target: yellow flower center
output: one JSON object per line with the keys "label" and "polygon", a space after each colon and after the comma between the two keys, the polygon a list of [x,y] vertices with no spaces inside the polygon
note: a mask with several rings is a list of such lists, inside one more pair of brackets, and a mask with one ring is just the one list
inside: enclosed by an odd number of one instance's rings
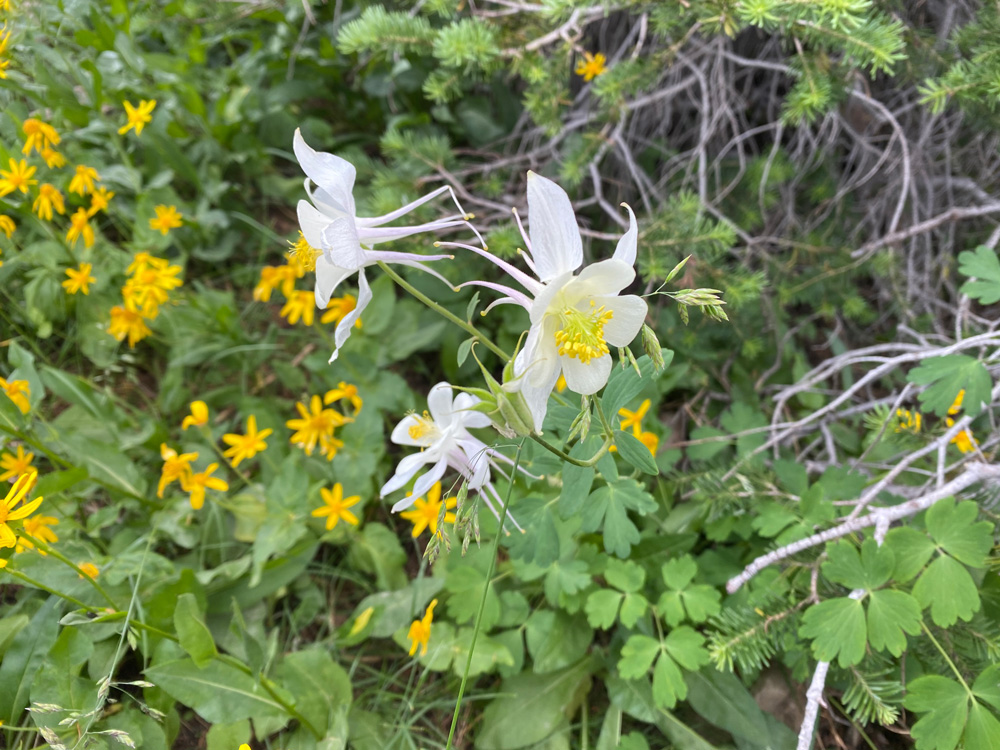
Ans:
{"label": "yellow flower center", "polygon": [[558,354],[578,359],[586,365],[590,360],[608,354],[609,350],[604,337],[604,327],[614,314],[603,305],[598,308],[592,300],[589,310],[580,310],[574,307],[567,307],[557,314],[561,324],[560,330],[555,333],[555,340],[559,345]]}
{"label": "yellow flower center", "polygon": [[438,431],[437,427],[427,411],[425,410],[422,416],[414,416],[415,422],[409,427],[408,432],[411,439],[416,440],[436,435]]}

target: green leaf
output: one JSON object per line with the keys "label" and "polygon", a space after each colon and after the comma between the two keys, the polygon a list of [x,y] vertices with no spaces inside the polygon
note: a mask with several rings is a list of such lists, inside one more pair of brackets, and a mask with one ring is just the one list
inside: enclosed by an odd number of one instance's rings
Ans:
{"label": "green leaf", "polygon": [[[628,405],[642,390],[650,381],[654,369],[653,364],[647,354],[637,359],[641,376],[631,367],[621,368],[616,366],[610,375],[602,396],[602,406],[609,417],[618,413],[619,409]],[[662,354],[666,369],[671,364],[674,354],[670,349],[663,349]]]}
{"label": "green leaf", "polygon": [[614,439],[618,454],[632,466],[647,474],[658,475],[659,471],[654,458],[648,447],[630,432],[618,430],[614,434]]}
{"label": "green leaf", "polygon": [[929,675],[915,679],[907,684],[907,693],[903,704],[908,710],[925,714],[911,728],[911,735],[915,741],[917,750],[954,750],[958,743],[968,715],[968,694],[962,686],[952,680],[934,675]]}
{"label": "green leaf", "polygon": [[214,638],[203,620],[194,593],[184,593],[177,600],[177,604],[174,613],[174,624],[181,646],[198,667],[203,667],[213,660],[217,653]]}
{"label": "green leaf", "polygon": [[[455,623],[462,624],[471,621],[477,614],[487,577],[484,572],[472,566],[462,566],[449,571],[446,579],[445,588],[450,594],[447,600],[448,613],[454,618]],[[494,585],[487,589],[485,607],[483,611],[482,628],[484,632],[488,631],[500,620],[500,600]]]}
{"label": "green leaf", "polygon": [[904,632],[915,635],[921,631],[921,607],[911,595],[901,591],[885,590],[871,591],[868,606],[868,637],[871,647],[878,651],[887,650],[894,656],[900,656],[906,646],[906,638]]}
{"label": "green leaf", "polygon": [[996,750],[1000,745],[1000,721],[984,706],[973,700],[969,714],[964,737],[964,750]]}
{"label": "green leaf", "polygon": [[585,654],[593,639],[593,632],[582,616],[569,614],[564,611],[536,610],[528,619],[525,626],[525,633],[528,650],[533,659],[535,673],[542,673],[554,671],[576,662]]}
{"label": "green leaf", "polygon": [[623,625],[628,628],[633,628],[641,617],[644,615],[649,605],[648,601],[642,594],[636,593],[627,593],[624,597],[619,618]]}
{"label": "green leaf", "polygon": [[17,725],[20,721],[22,712],[27,705],[32,682],[45,660],[45,656],[55,641],[59,630],[57,608],[59,601],[56,597],[50,597],[34,614],[28,627],[21,629],[11,640],[0,663],[0,716],[8,725]]}
{"label": "green leaf", "polygon": [[959,265],[959,272],[968,277],[974,277],[975,281],[967,281],[960,289],[960,293],[978,300],[981,304],[990,305],[1000,301],[1000,262],[996,253],[984,245],[980,245],[973,251],[964,251],[958,255]]}
{"label": "green leaf", "polygon": [[672,629],[663,643],[664,650],[681,666],[688,671],[696,671],[709,662],[709,652],[704,648],[704,637],[693,629],[687,626]]}
{"label": "green leaf", "polygon": [[[559,503],[559,511],[563,518],[567,518],[578,513],[583,506],[585,500],[589,494],[595,475],[595,470],[592,466],[581,467],[564,461],[562,471],[562,477],[563,483]],[[589,440],[584,443],[579,443],[569,452],[573,458],[584,459],[597,450],[596,444],[598,440]],[[593,452],[589,449],[593,445]]]}
{"label": "green leaf", "polygon": [[595,628],[608,629],[614,624],[624,595],[611,589],[601,589],[591,593],[588,597],[585,606],[585,611],[589,624]]}
{"label": "green leaf", "polygon": [[588,658],[561,670],[544,674],[524,673],[505,679],[497,691],[498,695],[483,711],[482,724],[476,736],[475,750],[513,750],[534,745],[569,726],[569,717],[574,714],[591,688],[591,663]]}
{"label": "green leaf", "polygon": [[827,547],[828,561],[822,565],[823,574],[828,579],[851,589],[863,588],[870,591],[884,584],[892,574],[894,562],[891,550],[882,548],[874,540],[870,539],[863,544],[860,557],[852,542],[843,540]]}
{"label": "green leaf", "polygon": [[907,379],[911,383],[929,386],[918,397],[924,409],[942,417],[946,416],[960,390],[965,390],[963,401],[963,409],[968,415],[976,416],[982,409],[983,405],[990,402],[992,382],[989,373],[982,362],[966,355],[953,354],[924,360],[921,365],[909,372]]}
{"label": "green leaf", "polygon": [[689,555],[669,561],[662,566],[661,572],[664,583],[670,588],[679,591],[687,587],[697,573],[697,564],[693,558]]}
{"label": "green leaf", "polygon": [[866,630],[864,610],[861,602],[845,597],[825,600],[812,606],[805,612],[800,629],[800,636],[813,639],[812,650],[818,660],[831,662],[836,658],[841,668],[859,663],[864,656],[866,640]]}
{"label": "green leaf", "polygon": [[637,528],[628,516],[627,510],[634,510],[643,515],[657,509],[657,503],[643,488],[637,481],[629,479],[619,479],[595,490],[590,496],[582,512],[582,529],[586,532],[595,531],[603,525],[603,534],[605,549],[623,559],[627,558],[633,545],[639,542],[640,536]]}
{"label": "green leaf", "polygon": [[334,725],[338,713],[346,713],[352,702],[352,686],[346,671],[334,661],[325,649],[312,647],[285,655],[275,672],[275,680],[295,697],[295,708],[320,732],[325,732]]}
{"label": "green leaf", "polygon": [[753,746],[778,750],[792,749],[795,745],[795,735],[785,726],[779,722],[768,722],[768,716],[759,706],[738,677],[731,673],[718,671],[712,667],[707,667],[687,675],[688,693],[687,699],[692,708],[708,721]]}
{"label": "green leaf", "polygon": [[283,709],[254,679],[228,664],[213,659],[206,668],[198,668],[191,659],[186,658],[156,665],[145,670],[147,679],[180,703],[193,709],[204,719],[211,723],[226,723],[249,718],[257,720],[265,717],[288,718]]}
{"label": "green leaf", "polygon": [[929,533],[947,553],[961,562],[973,567],[982,567],[985,563],[985,559],[993,544],[993,525],[987,521],[975,522],[979,512],[978,506],[972,502],[964,502],[956,504],[954,498],[946,498],[932,505],[926,515],[926,525]]}
{"label": "green leaf", "polygon": [[714,588],[705,584],[689,585],[697,571],[697,564],[689,554],[684,557],[669,561],[662,566],[661,571],[664,581],[670,589],[662,594],[657,604],[657,608],[672,627],[680,623],[686,615],[692,621],[698,623],[703,622],[720,611],[721,594]]}
{"label": "green leaf", "polygon": [[655,665],[653,676],[653,698],[657,705],[666,708],[673,708],[679,699],[683,700],[687,694],[687,686],[682,672],[676,663],[664,654],[661,654]]}
{"label": "green leaf", "polygon": [[625,679],[636,679],[644,676],[652,665],[654,660],[661,651],[660,642],[652,637],[640,634],[632,634],[622,648],[618,668],[619,674]]}
{"label": "green leaf", "polygon": [[631,561],[621,561],[613,558],[608,560],[604,575],[608,583],[623,592],[632,593],[640,591],[645,580],[645,570],[636,563]]}
{"label": "green leaf", "polygon": [[913,578],[922,570],[936,549],[934,543],[923,533],[911,527],[898,527],[890,530],[886,536],[883,546],[893,551],[895,562],[893,577],[896,581],[905,582]]}
{"label": "green leaf", "polygon": [[978,589],[967,569],[960,562],[942,554],[926,569],[917,581],[912,592],[914,596],[923,608],[931,607],[931,618],[937,626],[950,627],[958,618],[968,622],[981,605]]}
{"label": "green leaf", "polygon": [[993,664],[981,673],[976,679],[972,687],[972,690],[976,697],[991,705],[995,708],[1000,709],[1000,664]]}

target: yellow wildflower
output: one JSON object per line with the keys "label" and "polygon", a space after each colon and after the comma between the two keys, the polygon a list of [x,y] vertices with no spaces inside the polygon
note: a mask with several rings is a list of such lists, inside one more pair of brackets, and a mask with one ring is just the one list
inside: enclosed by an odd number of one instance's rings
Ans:
{"label": "yellow wildflower", "polygon": [[37,180],[31,179],[37,170],[36,166],[29,166],[25,160],[16,161],[10,157],[9,162],[9,170],[0,170],[0,197],[4,196],[19,189],[22,193],[27,194],[30,186],[37,184]]}
{"label": "yellow wildflower", "polygon": [[95,188],[94,184],[94,180],[100,179],[95,168],[84,165],[77,165],[75,168],[75,173],[71,180],[68,188],[69,192],[75,193],[82,196],[89,192],[93,192]]}
{"label": "yellow wildflower", "polygon": [[273,290],[281,281],[280,270],[276,267],[270,266],[266,266],[261,269],[260,279],[253,291],[253,300],[265,302],[269,301]]}
{"label": "yellow wildflower", "polygon": [[67,268],[65,272],[68,278],[67,280],[62,282],[62,286],[65,288],[67,293],[72,295],[81,292],[85,295],[89,295],[89,284],[96,282],[96,278],[91,275],[92,267],[91,263],[81,262],[78,269]]}
{"label": "yellow wildflower", "polygon": [[60,153],[50,148],[44,148],[40,153],[47,166],[51,169],[64,167],[66,163],[66,158]]}
{"label": "yellow wildflower", "polygon": [[30,386],[27,380],[14,380],[8,381],[0,376],[0,390],[6,393],[7,397],[16,405],[23,414],[27,414],[30,409]]}
{"label": "yellow wildflower", "polygon": [[28,492],[34,485],[37,478],[37,473],[34,472],[20,476],[14,483],[5,497],[0,503],[0,548],[11,547],[15,546],[17,538],[13,531],[8,524],[9,522],[24,519],[37,509],[44,498],[39,497],[16,510],[13,508],[24,499]]}
{"label": "yellow wildflower", "polygon": [[85,208],[80,207],[70,218],[71,224],[70,228],[67,233],[66,238],[71,245],[75,245],[77,239],[82,237],[86,248],[91,247],[94,243],[94,231],[89,222],[89,216]]}
{"label": "yellow wildflower", "polygon": [[[58,525],[59,521],[56,517],[37,515],[26,519],[23,524],[23,533],[27,535],[18,538],[15,552],[20,553],[27,549],[35,549],[34,541],[39,540],[47,544],[52,544],[58,542],[58,537],[50,526]],[[39,550],[40,554],[45,555],[45,551]]]}
{"label": "yellow wildflower", "polygon": [[164,269],[169,265],[169,261],[153,256],[149,253],[144,251],[140,251],[134,255],[131,263],[126,269],[127,274],[138,275],[150,267],[158,269]]}
{"label": "yellow wildflower", "polygon": [[288,243],[292,246],[287,253],[290,261],[289,265],[294,264],[302,273],[296,274],[300,277],[307,271],[314,272],[317,259],[323,252],[311,246],[306,240],[300,230],[298,241]]}
{"label": "yellow wildflower", "polygon": [[363,401],[358,392],[357,386],[340,381],[337,387],[327,392],[324,397],[324,403],[328,405],[340,400],[348,400],[351,404],[355,414],[360,413],[363,405]]}
{"label": "yellow wildflower", "polygon": [[343,425],[354,420],[332,409],[324,409],[319,395],[312,395],[309,409],[302,403],[297,401],[296,406],[301,418],[287,421],[286,426],[295,431],[290,439],[290,443],[302,448],[310,456],[322,436],[332,437],[335,428]]}
{"label": "yellow wildflower", "polygon": [[86,562],[78,565],[78,567],[83,575],[78,576],[82,578],[85,576],[93,580],[97,578],[99,574],[99,569],[92,563]]}
{"label": "yellow wildflower", "polygon": [[209,413],[207,405],[204,401],[198,400],[190,403],[190,414],[183,419],[181,427],[183,431],[192,426],[201,427],[208,423]]}
{"label": "yellow wildflower", "polygon": [[194,510],[200,510],[203,506],[206,492],[206,488],[221,491],[227,491],[229,487],[228,483],[220,478],[212,477],[211,474],[219,467],[219,463],[212,463],[207,467],[205,471],[191,475],[189,482],[189,498],[191,506]]}
{"label": "yellow wildflower", "polygon": [[[330,299],[321,318],[321,323],[325,324],[338,323],[347,315],[356,308],[356,298],[352,295],[346,293],[343,297]],[[362,328],[362,322],[359,317],[355,324],[356,328]]]}
{"label": "yellow wildflower", "polygon": [[139,106],[136,108],[128,101],[123,101],[123,105],[125,109],[127,118],[127,123],[118,130],[118,134],[124,134],[134,128],[137,136],[141,135],[141,133],[145,125],[152,121],[151,114],[156,105],[156,100],[140,100]]}
{"label": "yellow wildflower", "polygon": [[358,518],[347,509],[358,503],[361,497],[356,495],[344,499],[342,485],[338,482],[334,486],[332,492],[322,487],[320,491],[324,505],[311,511],[312,517],[321,517],[326,516],[326,529],[331,530],[337,526],[338,522],[342,520],[351,525],[357,526],[359,522]]}
{"label": "yellow wildflower", "polygon": [[316,306],[314,293],[310,291],[295,291],[288,298],[287,302],[280,311],[280,315],[288,320],[289,323],[294,325],[301,319],[305,325],[313,325]]}
{"label": "yellow wildflower", "polygon": [[24,121],[22,128],[27,140],[22,149],[23,154],[29,155],[33,148],[41,154],[46,150],[51,150],[53,146],[58,145],[61,139],[55,129],[50,125],[36,118],[29,118]]}
{"label": "yellow wildflower", "polygon": [[607,57],[602,53],[592,54],[588,52],[584,52],[584,60],[578,60],[575,69],[576,74],[583,77],[585,81],[589,82],[594,78],[602,74],[606,71],[606,65]]}
{"label": "yellow wildflower", "polygon": [[328,435],[321,435],[319,439],[320,454],[329,461],[333,460],[339,450],[344,447],[344,442],[336,437],[332,433]]}
{"label": "yellow wildflower", "polygon": [[656,456],[659,442],[659,438],[654,433],[646,431],[642,431],[637,437],[647,448],[654,457]]}
{"label": "yellow wildflower", "polygon": [[108,207],[110,200],[114,197],[115,193],[103,187],[95,189],[91,196],[91,205],[87,212],[91,217],[99,211],[106,211]]}
{"label": "yellow wildflower", "polygon": [[257,453],[265,450],[267,446],[265,440],[274,431],[270,428],[259,431],[257,430],[256,419],[254,415],[250,415],[247,420],[246,434],[242,435],[233,433],[223,435],[221,440],[231,447],[224,451],[223,455],[232,459],[233,468],[237,466],[244,460],[253,458]]}
{"label": "yellow wildflower", "polygon": [[426,655],[430,636],[433,619],[433,611],[439,601],[435,599],[430,602],[422,619],[413,621],[408,632],[407,637],[412,643],[409,653],[410,656],[416,655],[418,645],[422,647],[421,656]]}
{"label": "yellow wildflower", "polygon": [[152,229],[159,230],[163,235],[167,235],[169,230],[173,228],[177,228],[183,225],[182,216],[177,210],[175,206],[158,205],[153,208],[157,217],[150,219],[149,224]]}
{"label": "yellow wildflower", "polygon": [[131,267],[136,265],[138,269],[122,288],[123,297],[141,308],[144,317],[153,319],[157,316],[159,306],[167,301],[170,291],[182,285],[183,281],[176,276],[183,270],[180,265],[168,265],[167,261],[149,256],[149,265],[137,265],[134,261]]}
{"label": "yellow wildflower", "polygon": [[31,473],[36,471],[32,465],[34,454],[25,452],[24,447],[19,445],[15,454],[4,452],[0,455],[0,469],[4,470],[0,477],[0,481],[5,481],[15,479],[23,475]]}
{"label": "yellow wildflower", "polygon": [[146,324],[142,314],[131,301],[126,300],[124,306],[114,306],[110,312],[110,321],[108,333],[121,342],[127,335],[130,348],[134,348],[137,343],[153,333]]}
{"label": "yellow wildflower", "polygon": [[16,228],[16,225],[14,221],[10,216],[4,215],[0,215],[0,232],[4,233],[9,240]]}
{"label": "yellow wildflower", "polygon": [[428,527],[432,536],[438,534],[438,521],[442,505],[444,505],[446,512],[443,519],[445,523],[455,523],[456,515],[447,511],[457,507],[457,498],[453,497],[448,498],[442,503],[441,498],[442,484],[439,480],[427,491],[427,500],[419,498],[414,501],[414,509],[400,513],[401,517],[413,523],[412,537],[417,538]]}
{"label": "yellow wildflower", "polygon": [[949,416],[953,416],[961,410],[964,398],[965,391],[962,388],[958,393],[953,403],[949,408],[948,413]]}
{"label": "yellow wildflower", "polygon": [[164,462],[161,472],[161,477],[158,484],[157,497],[162,498],[165,487],[178,480],[185,491],[189,489],[192,476],[191,463],[199,458],[197,452],[180,454],[162,442],[160,448],[161,457]]}
{"label": "yellow wildflower", "polygon": [[622,418],[621,423],[621,428],[623,431],[631,427],[634,435],[639,436],[641,432],[641,421],[648,411],[651,405],[650,399],[645,399],[635,411],[631,411],[625,408],[619,409],[619,414]]}
{"label": "yellow wildflower", "polygon": [[[974,437],[970,430],[966,429],[961,431],[951,439],[951,444],[955,445],[961,453],[965,454],[975,451],[978,445],[978,441]],[[954,427],[955,421],[951,417],[947,417],[945,421],[947,427]]]}
{"label": "yellow wildflower", "polygon": [[32,206],[32,210],[43,220],[52,220],[53,216],[53,208],[61,215],[65,213],[65,208],[64,199],[60,191],[54,186],[48,183],[42,183],[39,188],[39,193]]}
{"label": "yellow wildflower", "polygon": [[895,433],[908,432],[916,434],[920,432],[922,425],[922,415],[917,411],[912,411],[904,409],[896,409],[897,424],[894,430]]}

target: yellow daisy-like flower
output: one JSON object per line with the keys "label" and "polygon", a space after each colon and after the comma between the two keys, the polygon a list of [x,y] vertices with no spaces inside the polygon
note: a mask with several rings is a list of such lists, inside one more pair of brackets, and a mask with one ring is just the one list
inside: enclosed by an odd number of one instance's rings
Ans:
{"label": "yellow daisy-like flower", "polygon": [[78,567],[83,574],[78,577],[82,578],[85,576],[93,580],[97,578],[99,574],[99,569],[93,563],[85,562],[78,565]]}
{"label": "yellow daisy-like flower", "polygon": [[122,135],[134,128],[136,135],[139,136],[146,124],[150,123],[152,118],[151,114],[156,105],[156,100],[140,100],[139,106],[135,107],[128,101],[123,101],[123,105],[125,109],[128,122],[117,131]]}
{"label": "yellow daisy-like flower", "polygon": [[902,409],[897,409],[896,414],[897,420],[897,424],[894,430],[895,433],[909,432],[915,434],[920,432],[922,425],[922,416],[919,412]]}
{"label": "yellow daisy-like flower", "polygon": [[91,275],[92,268],[92,264],[84,262],[80,262],[78,269],[67,268],[65,272],[68,278],[62,285],[68,294],[74,295],[80,291],[85,295],[89,295],[89,284],[96,282],[96,278]]}
{"label": "yellow daisy-like flower", "polygon": [[0,197],[18,190],[27,195],[30,186],[37,184],[37,180],[31,179],[37,170],[36,166],[29,166],[25,160],[16,161],[10,157],[9,162],[9,170],[0,170]]}
{"label": "yellow daisy-like flower", "polygon": [[190,403],[190,414],[183,419],[181,427],[183,431],[193,426],[200,427],[208,423],[209,415],[209,411],[207,405],[204,401],[198,400]]}
{"label": "yellow daisy-like flower", "polygon": [[32,205],[32,209],[41,220],[52,220],[53,216],[53,209],[62,216],[65,212],[64,198],[60,191],[54,186],[48,183],[42,183],[39,188],[39,193]]}
{"label": "yellow daisy-like flower", "polygon": [[0,232],[3,232],[9,240],[16,229],[16,224],[10,216],[6,215],[0,215]]}
{"label": "yellow daisy-like flower", "polygon": [[[49,516],[37,515],[26,519],[23,524],[23,533],[27,535],[18,537],[15,553],[20,553],[26,550],[35,548],[34,542],[39,540],[47,544],[52,544],[58,542],[58,535],[49,527],[59,524],[59,519]],[[43,550],[39,550],[40,554],[47,555]]]}
{"label": "yellow daisy-like flower", "polygon": [[124,306],[114,306],[110,312],[110,321],[108,333],[120,341],[128,337],[129,348],[134,348],[137,343],[152,334],[151,330],[146,324],[142,314],[132,301],[126,300]]}
{"label": "yellow daisy-like flower", "polygon": [[438,534],[438,521],[443,504],[446,510],[443,521],[447,523],[455,523],[456,515],[447,511],[457,507],[457,498],[453,497],[448,498],[442,503],[441,498],[442,484],[439,480],[427,491],[427,500],[419,498],[415,500],[413,509],[400,513],[401,517],[413,523],[412,537],[417,538],[428,527],[432,536]]}
{"label": "yellow daisy-like flower", "polygon": [[650,399],[645,399],[635,411],[631,411],[625,408],[619,409],[619,415],[622,417],[621,422],[621,430],[625,430],[630,427],[637,438],[641,432],[641,421],[648,411],[651,405]]}
{"label": "yellow daisy-like flower", "polygon": [[414,620],[409,629],[407,637],[412,643],[409,653],[410,656],[414,656],[417,652],[418,646],[422,647],[421,652],[421,656],[426,655],[428,648],[428,644],[431,633],[431,628],[433,620],[433,612],[439,600],[435,599],[430,602],[427,608],[423,618],[419,620]]}
{"label": "yellow daisy-like flower", "polygon": [[324,397],[324,403],[328,405],[340,400],[347,400],[350,402],[355,414],[360,413],[363,405],[363,401],[358,392],[357,386],[340,381],[337,387],[327,392]]}
{"label": "yellow daisy-like flower", "polygon": [[[325,324],[338,323],[348,314],[356,308],[357,299],[352,295],[346,293],[343,297],[330,299],[321,318],[321,323]],[[355,324],[356,328],[362,328],[362,322],[359,317]]]}
{"label": "yellow daisy-like flower", "polygon": [[93,192],[95,188],[94,181],[100,179],[95,168],[84,165],[77,165],[75,168],[75,173],[71,180],[68,188],[69,192],[78,194],[82,196],[89,192]]}
{"label": "yellow daisy-like flower", "polygon": [[175,206],[158,205],[153,208],[157,217],[150,219],[149,224],[152,229],[160,231],[162,235],[167,235],[170,229],[181,227],[183,225],[182,216]]}
{"label": "yellow daisy-like flower", "polygon": [[34,457],[34,453],[26,453],[23,446],[18,445],[15,455],[4,451],[0,456],[0,468],[3,472],[0,476],[0,481],[12,480],[24,475],[37,472],[32,465]]}
{"label": "yellow daisy-like flower", "polygon": [[654,457],[656,456],[659,442],[659,438],[652,432],[645,431],[640,433],[637,437],[647,448]]}
{"label": "yellow daisy-like flower", "polygon": [[288,298],[287,302],[280,311],[280,315],[286,319],[291,325],[298,323],[300,319],[306,326],[313,325],[316,306],[314,293],[310,291],[295,291]]}
{"label": "yellow daisy-like flower", "polygon": [[157,497],[162,498],[165,487],[178,480],[185,491],[189,490],[192,474],[191,463],[197,459],[199,454],[196,452],[180,454],[162,442],[160,448],[161,457],[164,462],[161,472],[161,477],[158,484]]}
{"label": "yellow daisy-like flower", "polygon": [[82,237],[86,248],[90,248],[94,243],[95,236],[93,228],[89,222],[89,215],[85,208],[80,207],[70,218],[71,226],[67,233],[66,238],[71,245],[75,245],[77,239]]}
{"label": "yellow daisy-like flower", "polygon": [[344,447],[344,442],[336,437],[332,434],[326,435],[321,435],[319,439],[320,454],[331,462],[340,449]]}
{"label": "yellow daisy-like flower", "polygon": [[289,264],[297,266],[297,270],[301,270],[303,274],[296,274],[300,277],[307,271],[314,272],[316,261],[322,252],[309,244],[300,230],[298,240],[294,242],[288,242],[291,246],[288,252]]}
{"label": "yellow daisy-like flower", "polygon": [[312,517],[321,517],[326,516],[326,529],[331,530],[336,527],[339,521],[343,520],[347,523],[354,526],[359,525],[359,519],[347,509],[360,502],[360,496],[356,495],[344,499],[342,486],[339,482],[334,485],[332,492],[322,487],[320,491],[324,505],[311,511]]}
{"label": "yellow daisy-like flower", "polygon": [[61,139],[55,129],[50,125],[36,118],[29,118],[24,121],[22,128],[27,140],[22,149],[22,154],[29,155],[33,148],[41,154],[46,150],[51,150],[53,146],[58,145]]}
{"label": "yellow daisy-like flower", "polygon": [[34,485],[37,478],[37,473],[33,472],[21,476],[14,483],[5,497],[0,503],[0,548],[14,547],[18,538],[8,524],[13,521],[24,519],[36,510],[44,498],[39,497],[25,504],[20,509],[14,509],[26,496],[28,492]]}
{"label": "yellow daisy-like flower", "polygon": [[8,381],[0,376],[0,388],[7,396],[19,409],[23,414],[27,414],[30,409],[30,383],[26,380],[14,380]]}
{"label": "yellow daisy-like flower", "polygon": [[60,168],[66,165],[66,158],[60,153],[50,148],[45,148],[40,153],[47,166],[51,169]]}
{"label": "yellow daisy-like flower", "polygon": [[253,458],[257,453],[265,450],[267,446],[265,440],[274,431],[270,428],[258,431],[255,416],[251,414],[247,420],[246,434],[242,435],[233,433],[223,435],[222,440],[231,447],[224,451],[223,455],[232,459],[232,464],[235,468],[244,460]]}
{"label": "yellow daisy-like flower", "polygon": [[261,269],[260,279],[253,291],[253,300],[258,301],[265,302],[269,301],[274,288],[278,286],[282,281],[280,272],[277,267],[270,266],[266,266]]}
{"label": "yellow daisy-like flower", "polygon": [[197,473],[192,475],[189,480],[189,498],[191,506],[194,510],[198,510],[202,508],[205,500],[206,489],[211,489],[219,491],[226,491],[230,488],[227,482],[219,478],[210,476],[219,467],[219,463],[213,463],[208,466],[204,472]]}
{"label": "yellow daisy-like flower", "polygon": [[88,211],[88,215],[93,216],[99,211],[106,211],[110,201],[116,194],[106,188],[101,187],[94,190],[91,196],[91,205]]}
{"label": "yellow daisy-like flower", "polygon": [[310,456],[322,436],[332,437],[335,428],[354,421],[332,409],[324,409],[319,395],[312,395],[309,409],[302,403],[297,401],[296,406],[301,418],[287,421],[286,426],[295,431],[289,440],[292,444],[302,448]]}
{"label": "yellow daisy-like flower", "polygon": [[606,65],[607,57],[602,53],[592,54],[588,52],[584,52],[584,59],[577,62],[575,69],[576,74],[583,77],[585,81],[589,82],[594,78],[602,74],[606,71]]}
{"label": "yellow daisy-like flower", "polygon": [[[961,453],[965,454],[975,451],[978,446],[978,442],[974,437],[970,430],[964,429],[951,439],[951,444],[955,445]],[[955,421],[951,417],[947,417],[945,421],[947,427],[954,427]]]}
{"label": "yellow daisy-like flower", "polygon": [[163,259],[150,257],[150,264],[139,267],[135,262],[133,263],[138,268],[122,289],[123,298],[132,302],[140,309],[144,318],[154,319],[158,316],[159,306],[167,301],[170,291],[182,285],[183,281],[176,276],[184,269],[178,265],[170,265]]}

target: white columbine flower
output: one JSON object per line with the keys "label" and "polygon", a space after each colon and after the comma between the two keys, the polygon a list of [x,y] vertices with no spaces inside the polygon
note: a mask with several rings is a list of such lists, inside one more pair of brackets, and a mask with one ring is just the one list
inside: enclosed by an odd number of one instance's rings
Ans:
{"label": "white columbine flower", "polygon": [[[577,275],[573,274],[583,261],[582,241],[568,194],[552,181],[529,171],[527,186],[530,235],[523,234],[528,252],[523,254],[538,280],[483,250],[467,245],[460,245],[484,256],[508,272],[532,297],[500,284],[482,281],[466,282],[500,291],[505,296],[493,304],[519,304],[529,312],[531,324],[525,343],[515,360],[513,386],[524,395],[537,430],[541,429],[550,395],[561,373],[570,389],[582,395],[594,394],[606,384],[613,364],[608,346],[621,347],[628,345],[639,332],[647,312],[647,303],[638,296],[618,294],[634,281],[638,231],[633,211],[626,205],[631,226],[618,242],[613,258],[588,265]],[[435,243],[456,247],[459,243]]]}
{"label": "white columbine flower", "polygon": [[297,207],[300,228],[307,242],[323,252],[316,262],[316,303],[319,308],[325,308],[337,286],[351,275],[357,273],[359,290],[356,307],[338,323],[335,333],[335,349],[329,360],[334,361],[372,296],[363,268],[381,261],[419,267],[448,282],[423,264],[428,261],[450,258],[450,255],[422,255],[410,253],[372,250],[377,243],[395,240],[422,232],[438,230],[467,224],[466,215],[459,205],[460,214],[422,224],[400,227],[384,226],[443,193],[452,191],[449,186],[442,187],[388,214],[367,218],[357,216],[353,194],[356,172],[353,164],[333,154],[315,151],[305,143],[300,131],[296,129],[293,142],[294,153],[307,177],[305,187],[312,202],[300,200]]}
{"label": "white columbine flower", "polygon": [[392,512],[405,510],[421,497],[451,468],[467,480],[469,490],[479,492],[490,509],[497,515],[493,500],[502,505],[502,501],[491,481],[491,467],[498,470],[497,461],[512,463],[508,458],[469,433],[467,429],[491,426],[489,416],[471,409],[479,403],[479,398],[466,393],[460,393],[453,397],[451,384],[440,381],[428,393],[428,410],[421,415],[409,414],[398,423],[391,435],[391,441],[396,444],[421,448],[419,452],[411,454],[400,460],[395,473],[379,490],[382,497],[403,487],[426,466],[430,464],[430,469],[418,477],[409,496],[392,505]]}

